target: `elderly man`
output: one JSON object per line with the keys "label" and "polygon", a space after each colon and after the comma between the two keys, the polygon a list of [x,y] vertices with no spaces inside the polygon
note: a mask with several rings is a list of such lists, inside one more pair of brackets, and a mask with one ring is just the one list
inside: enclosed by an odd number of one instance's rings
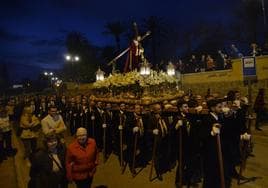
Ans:
{"label": "elderly man", "polygon": [[92,183],[93,177],[96,171],[96,168],[98,164],[98,152],[95,140],[87,137],[87,131],[85,128],[81,127],[79,129],[78,127],[76,134],[76,138],[69,146],[67,150],[66,162],[67,176],[67,177],[69,181],[73,181],[77,184],[77,188],[90,188]]}

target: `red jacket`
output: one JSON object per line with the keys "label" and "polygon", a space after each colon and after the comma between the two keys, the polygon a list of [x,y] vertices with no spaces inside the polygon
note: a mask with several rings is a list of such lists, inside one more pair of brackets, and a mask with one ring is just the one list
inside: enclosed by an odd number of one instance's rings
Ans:
{"label": "red jacket", "polygon": [[96,143],[94,139],[88,138],[87,144],[88,145],[84,148],[79,144],[77,140],[70,144],[67,150],[66,161],[66,165],[67,177],[69,181],[76,180],[84,180],[88,178],[93,176],[96,171],[96,167],[98,164],[98,153]]}

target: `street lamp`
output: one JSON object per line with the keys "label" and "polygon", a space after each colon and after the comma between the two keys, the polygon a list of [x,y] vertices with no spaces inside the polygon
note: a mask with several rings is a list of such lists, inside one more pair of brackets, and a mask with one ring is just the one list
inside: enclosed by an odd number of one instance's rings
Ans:
{"label": "street lamp", "polygon": [[145,76],[146,76],[150,75],[151,70],[150,65],[147,60],[144,60],[141,65],[140,70],[140,75]]}
{"label": "street lamp", "polygon": [[45,71],[44,74],[45,77],[46,75],[47,79],[49,79],[51,87],[52,87],[52,82],[54,79],[54,77],[51,77],[55,74],[53,72],[49,72]]}
{"label": "street lamp", "polygon": [[51,80],[53,81],[57,81],[58,79],[58,77],[52,77]]}
{"label": "street lamp", "polygon": [[53,72],[49,72],[45,71],[44,74],[45,76],[49,77],[54,75],[54,73]]}
{"label": "street lamp", "polygon": [[75,56],[74,59],[75,61],[79,61],[81,59],[77,56]]}
{"label": "street lamp", "polygon": [[104,79],[104,70],[103,72],[100,68],[100,66],[96,73],[96,81],[103,81]]}
{"label": "street lamp", "polygon": [[174,76],[175,74],[175,69],[174,65],[170,62],[169,63],[167,66],[167,74],[170,76]]}
{"label": "street lamp", "polygon": [[66,55],[65,57],[66,61],[74,62],[78,62],[80,59],[80,57],[76,55],[74,56],[70,55]]}

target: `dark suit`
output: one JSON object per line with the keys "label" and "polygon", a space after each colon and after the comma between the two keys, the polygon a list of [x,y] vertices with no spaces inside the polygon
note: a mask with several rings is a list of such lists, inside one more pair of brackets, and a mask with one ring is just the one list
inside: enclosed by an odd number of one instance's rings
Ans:
{"label": "dark suit", "polygon": [[140,116],[140,117],[142,121],[142,126],[141,128],[138,124],[139,119],[133,114],[135,113],[130,113],[127,117],[126,123],[127,139],[127,150],[125,155],[126,159],[125,161],[126,161],[130,164],[132,164],[133,158],[134,152],[133,154],[134,148],[134,138],[135,136],[133,132],[133,128],[137,126],[139,127],[138,135],[137,150],[138,152],[139,150],[139,154],[136,154],[136,167],[140,166],[141,167],[145,167],[150,159],[151,159],[150,154],[151,153],[150,148],[151,148],[150,135],[148,132],[147,116]]}
{"label": "dark suit", "polygon": [[66,154],[64,147],[60,147],[58,148],[58,152],[57,154],[60,161],[61,169],[60,167],[58,172],[53,172],[53,160],[51,156],[48,151],[44,150],[41,150],[34,155],[31,161],[30,178],[31,178],[28,184],[28,188],[58,188],[60,184],[60,188],[67,188],[66,172],[65,167],[65,152]]}
{"label": "dark suit", "polygon": [[229,131],[227,126],[228,126],[226,122],[224,124],[221,119],[220,121],[221,116],[216,119],[213,115],[209,114],[204,118],[203,125],[201,131],[202,135],[201,135],[203,147],[203,153],[204,165],[203,163],[204,171],[204,176],[203,187],[206,188],[220,188],[220,172],[218,156],[217,149],[217,140],[216,136],[212,136],[211,133],[212,128],[213,124],[218,123],[222,124],[220,136],[221,138],[222,151],[223,157],[225,185],[226,188],[230,187],[230,181],[231,183],[230,174],[230,167],[229,160],[227,160],[228,156],[228,145],[226,145],[227,141],[226,140]]}
{"label": "dark suit", "polygon": [[167,120],[161,117],[158,119],[155,114],[151,114],[151,115],[149,119],[150,130],[149,128],[151,134],[153,129],[157,129],[159,130],[159,134],[157,136],[152,134],[151,137],[156,137],[152,139],[157,139],[156,149],[155,162],[155,168],[157,175],[160,175],[166,172],[170,169],[169,152],[169,128],[170,128]]}

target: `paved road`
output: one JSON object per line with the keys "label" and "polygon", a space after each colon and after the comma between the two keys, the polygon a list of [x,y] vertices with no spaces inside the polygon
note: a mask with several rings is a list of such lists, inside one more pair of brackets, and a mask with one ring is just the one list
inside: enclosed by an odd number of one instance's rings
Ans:
{"label": "paved road", "polygon": [[[119,163],[116,157],[113,154],[104,165],[102,162],[99,166],[93,182],[93,186],[106,185],[110,188],[132,188],[136,187],[143,188],[171,188],[175,187],[174,184],[175,174],[175,170],[167,173],[163,176],[164,180],[162,182],[158,180],[154,180],[153,182],[149,182],[148,178],[149,174],[149,167],[142,170],[139,175],[132,179],[131,173],[127,167],[125,174],[120,174]],[[238,186],[234,179],[232,188],[268,188],[268,124],[263,127],[263,131],[259,132],[253,131],[254,139],[254,151],[255,157],[249,158],[246,171],[245,171],[244,175],[248,177],[256,176],[260,178],[253,182],[251,182]],[[18,181],[18,188],[26,188],[28,180],[29,168],[26,163],[23,159],[23,155],[22,144],[18,138],[14,137],[14,145],[18,148],[20,148],[15,158],[11,158],[7,161],[3,162],[0,166],[0,187],[7,188],[16,188],[16,184]],[[68,136],[67,143],[73,138],[69,137]],[[73,185],[68,186],[71,188],[76,187]]]}

